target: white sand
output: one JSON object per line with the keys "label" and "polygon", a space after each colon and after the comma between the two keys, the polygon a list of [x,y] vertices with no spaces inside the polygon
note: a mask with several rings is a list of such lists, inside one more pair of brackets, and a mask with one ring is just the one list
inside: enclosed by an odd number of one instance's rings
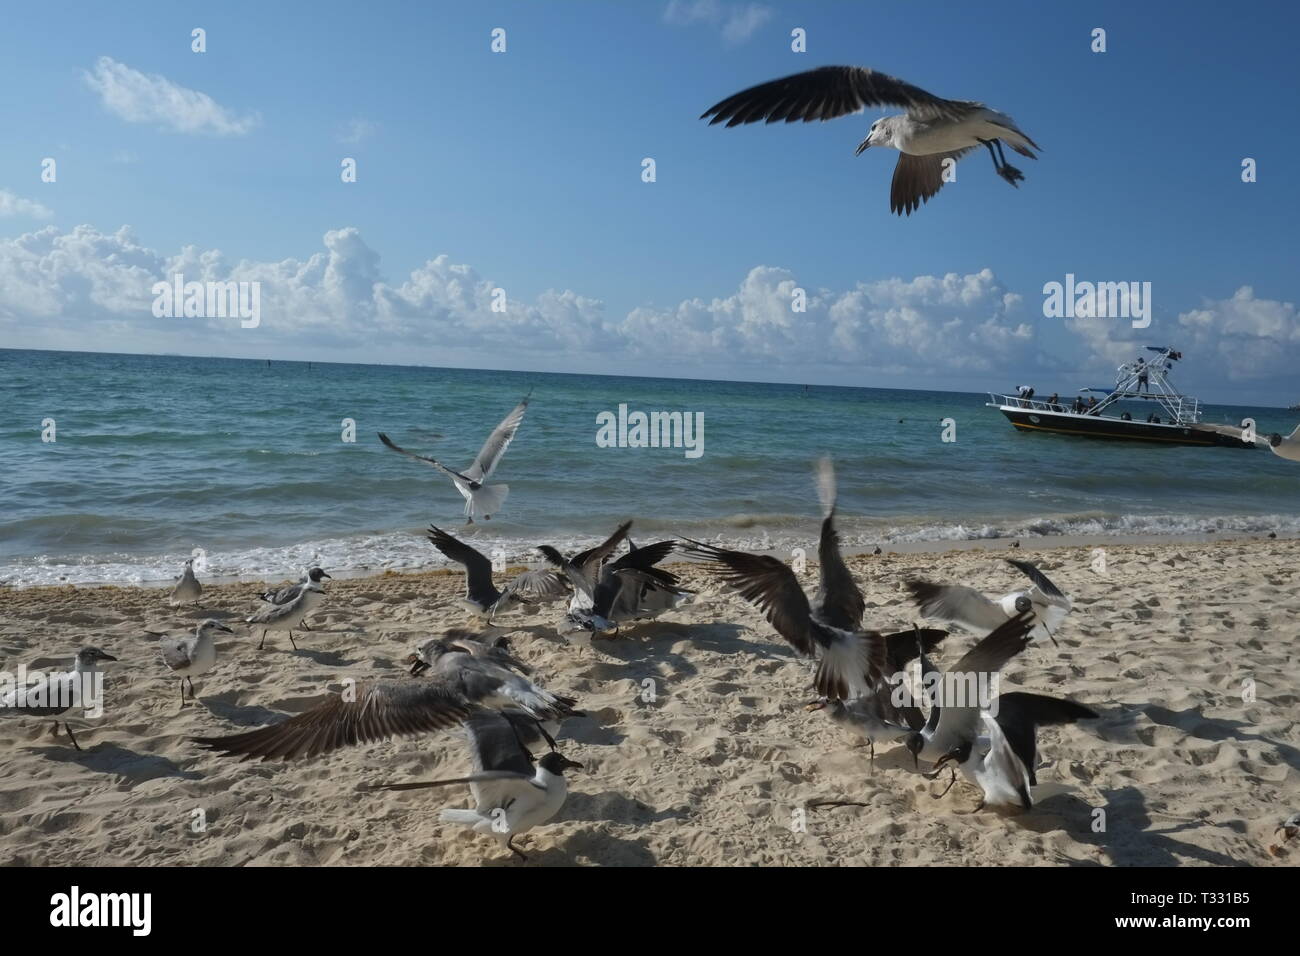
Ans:
{"label": "white sand", "polygon": [[[1108,546],[1108,575],[1094,573],[1089,548],[864,556],[851,560],[875,627],[897,631],[916,619],[899,590],[902,579],[918,575],[1006,592],[1023,581],[1000,557],[1036,559],[1077,605],[1058,635],[1063,647],[1033,646],[1006,670],[1002,688],[1065,695],[1104,711],[1099,722],[1042,731],[1035,810],[1021,816],[968,815],[978,796],[964,783],[937,801],[902,747],[878,746],[874,775],[868,775],[866,747],[802,706],[811,699],[808,670],[753,609],[689,568],[686,582],[705,586],[696,605],[592,646],[565,643],[553,631],[555,613],[501,619],[518,652],[550,688],[579,697],[590,717],[565,723],[560,749],[586,765],[557,820],[523,839],[530,864],[1219,864],[1285,865],[1300,858],[1300,848],[1274,859],[1266,849],[1279,822],[1300,807],[1300,759],[1297,565],[1300,541],[1255,541]],[[122,659],[106,676],[106,714],[99,722],[72,719],[83,753],[49,736],[50,719],[0,717],[0,864],[518,864],[486,838],[437,822],[438,808],[465,805],[465,790],[358,794],[358,783],[424,779],[468,770],[462,739],[454,732],[346,750],[308,763],[245,763],[201,751],[186,738],[247,730],[308,707],[347,677],[410,679],[399,662],[418,640],[462,623],[460,574],[428,573],[336,581],[294,654],[283,635],[270,635],[265,652],[238,621],[256,606],[257,585],[234,584],[206,589],[201,610],[168,608],[164,591],[141,588],[0,590],[0,653],[4,668],[66,666],[77,648],[93,643]],[[200,701],[179,711],[178,689],[145,630],[179,632],[209,615],[231,622],[237,633],[219,644],[218,666],[195,682]],[[820,799],[853,799],[869,806],[804,812],[806,831],[791,826],[806,803]],[[975,638],[954,630],[938,659],[952,663]],[[1105,832],[1095,832],[1094,807],[1105,809]],[[655,701],[641,700],[645,681],[654,681]],[[1246,681],[1254,681],[1256,700],[1242,702]],[[200,810],[207,829],[193,831]]]}

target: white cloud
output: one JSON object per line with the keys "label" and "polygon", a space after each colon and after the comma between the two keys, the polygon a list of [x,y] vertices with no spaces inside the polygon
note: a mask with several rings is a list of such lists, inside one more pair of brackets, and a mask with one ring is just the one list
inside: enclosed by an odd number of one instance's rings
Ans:
{"label": "white cloud", "polygon": [[42,204],[38,202],[21,198],[6,190],[0,189],[0,218],[20,216],[24,216],[39,219],[47,219],[53,217],[53,212]]}
{"label": "white cloud", "polygon": [[730,45],[738,45],[747,41],[772,15],[772,9],[757,3],[724,3],[719,0],[670,0],[664,12],[664,21],[670,24],[684,26],[702,23],[718,27],[725,42]]}
{"label": "white cloud", "polygon": [[1033,326],[1008,318],[1020,299],[1003,288],[989,269],[970,275],[922,276],[862,283],[846,291],[807,290],[807,310],[798,314],[791,309],[798,281],[785,269],[761,266],[752,269],[734,295],[709,301],[694,298],[667,310],[634,309],[618,329],[631,348],[648,356],[670,350],[675,355],[731,364],[847,365],[860,370],[889,374],[947,371],[1000,371],[1030,357],[1036,348]]}
{"label": "white cloud", "polygon": [[338,137],[340,142],[347,144],[355,144],[371,137],[378,131],[379,125],[363,118],[353,118],[343,125]]}
{"label": "white cloud", "polygon": [[1203,308],[1180,314],[1178,320],[1184,336],[1190,336],[1189,349],[1218,364],[1232,380],[1258,380],[1276,377],[1296,381],[1296,370],[1300,365],[1300,316],[1294,303],[1256,298],[1252,286],[1241,286],[1230,299],[1206,302]]}
{"label": "white cloud", "polygon": [[160,75],[147,75],[105,56],[97,60],[93,70],[84,74],[88,86],[100,95],[103,104],[107,110],[127,122],[152,124],[184,133],[208,133],[216,135],[244,135],[256,126],[260,118],[255,114],[238,116],[217,103],[207,94],[180,86]]}

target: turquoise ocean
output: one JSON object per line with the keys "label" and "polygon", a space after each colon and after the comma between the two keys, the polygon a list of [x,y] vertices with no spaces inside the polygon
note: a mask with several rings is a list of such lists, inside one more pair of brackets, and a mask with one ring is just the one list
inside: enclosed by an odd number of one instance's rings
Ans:
{"label": "turquoise ocean", "polygon": [[[434,567],[444,562],[420,534],[431,521],[513,561],[535,561],[539,542],[569,549],[604,535],[621,519],[634,518],[634,540],[686,535],[755,550],[811,546],[820,516],[810,468],[817,455],[831,453],[838,468],[842,535],[848,549],[895,543],[1031,536],[1300,531],[1300,469],[1264,451],[1162,446],[1018,433],[976,393],[180,357],[0,350],[0,584],[164,583],[197,548],[207,577],[293,578],[312,563],[343,574]],[[492,428],[531,389],[531,407],[493,479],[510,487],[502,513],[465,529],[460,496],[443,475],[381,447],[376,432],[454,467],[467,466]],[[599,447],[598,415],[631,411],[703,414],[703,455],[689,458],[684,448]],[[1291,431],[1297,415],[1283,410],[1206,405],[1204,421],[1234,423],[1253,416],[1261,432]],[[956,441],[943,442],[944,418],[954,421]],[[344,441],[344,419],[355,421],[355,442]],[[988,383],[991,390],[1010,391],[1011,381]]]}

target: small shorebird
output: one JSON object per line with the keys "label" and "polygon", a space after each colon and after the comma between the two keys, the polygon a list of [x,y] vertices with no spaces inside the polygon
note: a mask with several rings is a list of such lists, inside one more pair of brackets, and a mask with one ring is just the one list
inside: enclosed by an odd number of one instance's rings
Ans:
{"label": "small shorebird", "polygon": [[1028,577],[1032,583],[1031,588],[1013,592],[996,599],[990,599],[978,591],[964,586],[937,584],[921,580],[906,580],[905,585],[923,616],[956,623],[976,633],[985,633],[1011,618],[1024,613],[1030,613],[1035,624],[1033,634],[1036,639],[1045,634],[1057,646],[1053,631],[1060,626],[1072,607],[1070,600],[1034,565],[1026,561],[1007,559],[1009,563]]}
{"label": "small shorebird", "polygon": [[[966,778],[982,790],[982,798],[973,813],[988,807],[1029,811],[1032,807],[1031,787],[1036,785],[1036,736],[1038,727],[1073,723],[1079,720],[1098,718],[1098,714],[1090,708],[1066,699],[1020,692],[999,695],[993,708],[997,715],[976,714],[977,720],[966,719],[956,730],[955,745],[936,761],[931,775],[937,775],[948,761],[956,762]],[[986,736],[978,735],[981,720]]]}
{"label": "small shorebird", "polygon": [[476,514],[480,514],[487,520],[502,507],[508,494],[508,485],[498,484],[490,486],[486,484],[515,435],[522,422],[529,400],[527,395],[494,429],[471,464],[462,473],[448,468],[435,459],[415,454],[404,449],[392,442],[382,431],[378,436],[384,445],[394,451],[435,468],[447,476],[465,499],[466,524],[472,524]]}
{"label": "small shorebird", "polygon": [[431,524],[426,535],[436,548],[450,560],[462,564],[466,570],[466,595],[461,604],[473,615],[487,619],[490,624],[497,614],[509,612],[521,605],[533,606],[558,600],[570,594],[561,573],[548,569],[531,570],[520,573],[499,591],[493,582],[492,561],[476,549]]}
{"label": "small shorebird", "polygon": [[476,832],[494,837],[505,848],[525,861],[528,857],[512,844],[515,838],[552,819],[564,803],[569,789],[563,771],[584,767],[555,751],[545,754],[534,767],[531,754],[520,740],[514,725],[500,713],[478,709],[465,720],[464,725],[474,773],[467,776],[440,780],[363,786],[366,791],[403,791],[468,784],[475,804],[473,809],[443,809],[440,816],[441,821],[470,827]]}
{"label": "small shorebird", "polygon": [[189,603],[197,604],[202,594],[202,586],[195,576],[193,569],[194,558],[186,559],[183,572],[180,580],[171,593],[169,603],[173,606]]}
{"label": "small shorebird", "polygon": [[988,150],[998,175],[1014,187],[1024,178],[1023,173],[1006,162],[1002,143],[1028,158],[1037,159],[1032,149],[1042,149],[1007,116],[977,102],[943,99],[900,79],[864,67],[848,66],[825,66],[748,88],[710,107],[700,118],[732,126],[760,122],[822,121],[857,113],[871,106],[901,106],[906,112],[876,120],[856,151],[858,155],[871,146],[894,148],[900,152],[891,187],[890,208],[897,215],[911,214],[952,179],[956,161],[982,145]]}
{"label": "small shorebird", "polygon": [[218,632],[233,633],[231,629],[213,618],[199,624],[193,636],[179,638],[164,638],[158,642],[163,661],[180,679],[181,707],[185,705],[185,682],[189,680],[191,697],[196,698],[191,677],[208,672],[216,664],[216,650],[214,634]]}
{"label": "small shorebird", "polygon": [[[96,692],[87,686],[99,669],[97,665],[101,662],[112,662],[118,659],[93,645],[82,649],[76,654],[72,671],[49,674],[38,681],[9,691],[0,697],[0,716],[19,715],[55,718],[51,733],[57,736],[59,722],[57,717],[72,708],[92,703],[86,694]],[[81,750],[66,719],[63,727],[75,749]]]}
{"label": "small shorebird", "polygon": [[245,619],[245,623],[262,628],[262,634],[258,649],[263,649],[267,631],[287,631],[293,649],[298,650],[292,634],[292,629],[299,629],[305,617],[321,605],[325,595],[319,579],[330,577],[322,571],[319,577],[309,579],[298,586],[298,594],[285,604],[273,604],[257,612]]}
{"label": "small shorebird", "polygon": [[[318,567],[312,567],[301,576],[298,582],[281,588],[263,593],[259,598],[269,604],[277,606],[288,605],[298,598],[307,583],[312,582],[319,584],[324,579],[330,579],[331,576]],[[304,617],[298,626],[303,630],[310,630]]]}

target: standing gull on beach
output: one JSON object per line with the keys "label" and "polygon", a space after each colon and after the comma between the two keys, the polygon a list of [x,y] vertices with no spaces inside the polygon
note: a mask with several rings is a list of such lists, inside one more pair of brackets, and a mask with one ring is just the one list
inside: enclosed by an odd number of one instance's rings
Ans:
{"label": "standing gull on beach", "polygon": [[197,604],[202,594],[202,585],[197,579],[193,570],[194,558],[186,559],[183,572],[180,580],[171,593],[169,603],[173,606],[190,603]]}
{"label": "standing gull on beach", "polygon": [[905,113],[876,120],[855,153],[860,154],[871,146],[894,148],[900,152],[891,187],[890,206],[893,213],[910,215],[956,176],[950,173],[959,158],[983,145],[988,151],[998,175],[1014,187],[1024,178],[1022,172],[1006,162],[1002,143],[1028,158],[1037,158],[1031,149],[1041,149],[1010,117],[972,101],[942,99],[898,78],[863,67],[849,66],[826,66],[747,88],[710,107],[701,117],[730,127],[757,122],[823,121],[863,111],[866,107],[885,106],[904,107]]}
{"label": "standing gull on beach", "polygon": [[[319,584],[324,579],[332,577],[318,567],[312,567],[299,578],[298,582],[278,589],[265,592],[259,598],[269,604],[279,606],[290,604],[297,599],[310,581]],[[311,630],[304,618],[298,625],[303,630]]]}
{"label": "standing gull on beach", "polygon": [[[75,657],[72,671],[49,674],[37,681],[11,690],[0,696],[0,716],[22,716],[55,717],[51,733],[57,736],[59,717],[74,707],[84,707],[103,702],[91,699],[100,689],[95,677],[100,662],[112,662],[118,659],[96,647],[90,646],[79,651]],[[81,750],[65,717],[64,728],[75,749]]]}
{"label": "standing gull on beach", "polygon": [[462,473],[448,468],[435,459],[415,454],[398,446],[384,433],[378,433],[381,442],[391,450],[431,466],[449,477],[466,502],[464,512],[467,519],[466,524],[472,524],[476,515],[481,514],[486,521],[503,506],[509,491],[508,485],[498,484],[489,487],[486,483],[493,473],[521,424],[530,398],[526,396],[494,429],[471,464]]}
{"label": "standing gull on beach", "polygon": [[245,623],[262,630],[261,640],[258,646],[259,651],[264,648],[266,634],[270,631],[287,631],[293,650],[298,650],[291,631],[301,628],[302,622],[307,615],[320,606],[324,599],[324,591],[320,579],[331,577],[322,571],[319,578],[310,578],[301,584],[297,595],[286,603],[277,605],[273,604],[245,619]]}
{"label": "standing gull on beach", "polygon": [[196,698],[191,677],[204,674],[216,664],[216,650],[214,634],[218,632],[233,633],[231,629],[214,619],[207,619],[198,626],[194,635],[181,638],[164,638],[159,641],[160,652],[167,667],[180,678],[181,706],[185,705],[185,682],[189,680],[191,697]]}

